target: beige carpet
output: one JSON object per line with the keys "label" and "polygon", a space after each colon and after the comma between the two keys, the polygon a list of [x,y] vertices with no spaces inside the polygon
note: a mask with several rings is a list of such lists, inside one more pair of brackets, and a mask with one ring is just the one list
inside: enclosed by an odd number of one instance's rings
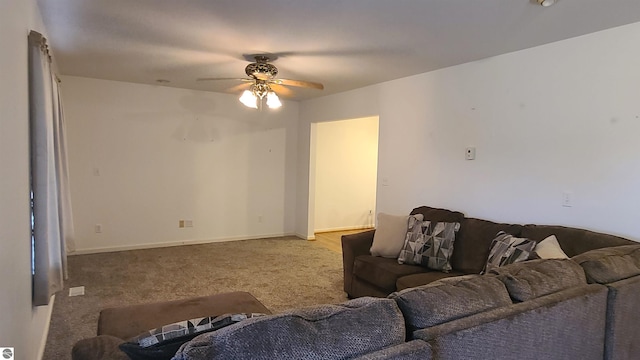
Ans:
{"label": "beige carpet", "polygon": [[[291,308],[326,303],[338,303],[348,300],[342,289],[342,256],[315,243],[291,237],[285,238],[253,240],[98,254],[73,256],[69,257],[69,277],[64,290],[56,296],[44,359],[59,360],[70,359],[72,345],[80,339],[95,336],[99,312],[101,308],[178,299],[234,291],[248,291],[273,312],[278,312]],[[68,288],[85,285],[85,296],[68,297]]]}

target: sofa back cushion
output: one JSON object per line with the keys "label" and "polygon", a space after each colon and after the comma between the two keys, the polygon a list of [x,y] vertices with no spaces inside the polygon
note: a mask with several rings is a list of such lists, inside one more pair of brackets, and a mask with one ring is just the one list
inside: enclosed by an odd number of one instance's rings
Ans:
{"label": "sofa back cushion", "polygon": [[198,337],[183,345],[173,358],[177,360],[226,359],[269,359],[282,358],[301,359],[306,358],[323,359],[352,358],[402,343],[405,339],[405,324],[402,314],[393,300],[363,297],[337,305],[322,305],[291,310],[280,314],[253,318]]}
{"label": "sofa back cushion", "polygon": [[574,257],[573,260],[582,266],[590,283],[606,284],[635,276],[640,275],[640,244],[597,249],[583,253]]}
{"label": "sofa back cushion", "polygon": [[536,225],[530,224],[523,227],[521,236],[539,242],[551,235],[555,235],[562,250],[570,257],[595,249],[608,247],[634,244],[633,241],[612,235],[600,233],[582,229],[549,225]]}
{"label": "sofa back cushion", "polygon": [[413,331],[440,324],[460,318],[499,307],[511,305],[512,301],[503,283],[494,276],[468,275],[442,279],[426,285],[414,288],[409,288],[392,294],[388,297],[395,300],[404,315],[408,330]]}
{"label": "sofa back cushion", "polygon": [[489,274],[494,274],[498,279],[504,283],[511,297],[516,301],[521,302],[526,301],[573,287],[587,284],[583,269],[575,262],[569,259],[538,259],[504,266],[496,268],[490,271]]}
{"label": "sofa back cushion", "polygon": [[487,261],[491,244],[498,232],[503,231],[516,237],[520,237],[522,226],[520,225],[497,223],[480,219],[466,218],[461,221],[460,229],[457,235],[451,260],[452,268],[457,271],[470,274],[479,274],[483,269]]}
{"label": "sofa back cushion", "polygon": [[423,214],[423,221],[442,222],[449,222],[453,223],[457,222],[460,223],[464,218],[464,214],[460,212],[448,210],[447,209],[435,208],[424,206],[420,206],[422,207],[415,208],[411,211],[410,215]]}

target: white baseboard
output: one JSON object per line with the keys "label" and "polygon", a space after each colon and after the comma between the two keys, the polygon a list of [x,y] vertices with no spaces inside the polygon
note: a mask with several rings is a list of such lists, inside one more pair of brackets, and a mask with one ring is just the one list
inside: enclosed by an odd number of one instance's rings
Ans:
{"label": "white baseboard", "polygon": [[46,317],[46,323],[45,327],[40,344],[37,356],[37,360],[42,360],[43,358],[49,332],[52,315],[55,299],[55,293],[50,299],[50,303],[46,306],[48,307]]}
{"label": "white baseboard", "polygon": [[315,240],[315,236],[309,236],[298,233],[295,233],[295,236],[304,240]]}
{"label": "white baseboard", "polygon": [[356,226],[350,226],[331,228],[319,229],[315,230],[315,233],[330,232],[340,231],[361,230],[371,229],[375,226],[371,225],[360,225]]}
{"label": "white baseboard", "polygon": [[151,243],[127,245],[104,247],[81,249],[77,249],[73,252],[68,254],[69,256],[90,254],[122,251],[146,249],[190,245],[204,244],[211,243],[247,240],[275,238],[279,237],[294,236],[300,237],[298,234],[290,233],[284,234],[267,234],[252,236],[244,236],[213,239],[204,239],[182,240],[167,242]]}

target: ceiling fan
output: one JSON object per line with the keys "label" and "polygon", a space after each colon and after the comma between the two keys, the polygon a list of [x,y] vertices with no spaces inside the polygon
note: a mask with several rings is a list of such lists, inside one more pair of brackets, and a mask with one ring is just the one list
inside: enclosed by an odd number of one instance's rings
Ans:
{"label": "ceiling fan", "polygon": [[282,105],[279,98],[274,90],[284,93],[290,92],[285,86],[309,88],[323,90],[324,86],[320,83],[307,81],[276,78],[278,71],[277,67],[271,63],[278,58],[272,54],[257,54],[255,55],[245,55],[246,59],[255,59],[255,62],[248,64],[245,68],[245,72],[248,78],[200,78],[196,81],[227,80],[236,80],[251,84],[249,89],[244,91],[239,99],[245,106],[257,109],[259,105],[262,105],[262,101],[266,98],[266,103],[269,108],[278,108]]}

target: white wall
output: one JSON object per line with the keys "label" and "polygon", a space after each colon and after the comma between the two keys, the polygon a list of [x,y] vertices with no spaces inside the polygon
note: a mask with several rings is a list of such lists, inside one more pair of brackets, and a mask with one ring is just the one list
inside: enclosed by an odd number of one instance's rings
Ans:
{"label": "white wall", "polygon": [[15,347],[16,359],[37,359],[41,358],[44,347],[52,305],[32,308],[31,249],[29,195],[28,84],[27,37],[30,30],[35,30],[46,34],[35,0],[7,0],[0,2],[0,23],[2,27],[0,34],[0,101],[0,273],[3,279],[0,294],[0,347]]}
{"label": "white wall", "polygon": [[373,117],[363,118],[314,124],[315,134],[315,186],[311,191],[315,188],[315,206],[310,210],[314,212],[314,224],[315,232],[364,228],[372,226],[375,212],[375,202],[377,171],[378,147],[378,117]]}
{"label": "white wall", "polygon": [[[562,224],[617,234],[640,241],[640,228],[637,223],[640,206],[640,145],[637,139],[640,132],[640,66],[640,49],[637,45],[640,35],[640,23],[630,25],[534,48],[385,83],[344,94],[306,101],[301,104],[300,142],[304,143],[309,123],[348,117],[367,116],[374,112],[380,115],[379,174],[377,197],[378,211],[406,213],[416,206],[427,205],[461,210],[469,216],[516,223]],[[477,147],[477,160],[464,160],[464,150],[468,145]],[[573,193],[573,207],[560,206],[564,190]],[[299,214],[297,229],[305,226],[303,214]],[[348,99],[368,98],[368,103]],[[383,186],[381,179],[386,179],[389,186]]]}
{"label": "white wall", "polygon": [[[62,92],[67,120],[71,191],[78,253],[235,239],[284,235],[294,233],[298,103],[286,101],[281,109],[258,111],[246,108],[232,95],[75,77],[62,77]],[[177,222],[181,219],[193,220],[194,228],[179,229]],[[102,233],[95,233],[95,224],[102,224]]]}

